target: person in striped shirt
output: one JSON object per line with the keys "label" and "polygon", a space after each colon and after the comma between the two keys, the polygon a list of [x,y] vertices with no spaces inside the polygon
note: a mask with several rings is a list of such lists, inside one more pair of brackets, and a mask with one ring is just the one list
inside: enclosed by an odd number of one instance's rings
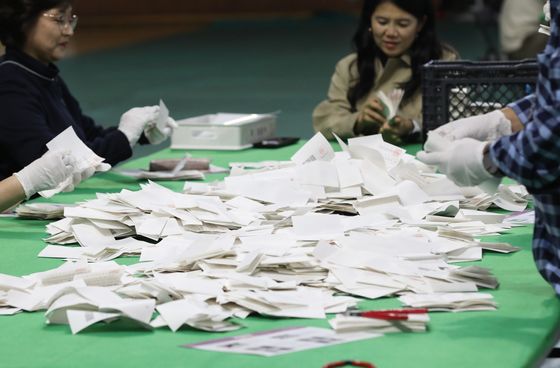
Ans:
{"label": "person in striped shirt", "polygon": [[[559,29],[560,19],[560,0],[550,0],[549,4],[545,5],[545,13],[550,21],[550,37],[544,51],[538,55],[539,73],[536,92],[516,102],[501,110],[452,122],[431,132],[423,151],[419,152],[417,158],[427,164],[434,165],[457,184],[463,186],[473,186],[498,177],[507,176],[526,186],[534,198],[535,214],[535,226],[533,240],[533,254],[538,270],[560,297],[560,33]],[[435,143],[442,138],[451,144],[445,145]]]}

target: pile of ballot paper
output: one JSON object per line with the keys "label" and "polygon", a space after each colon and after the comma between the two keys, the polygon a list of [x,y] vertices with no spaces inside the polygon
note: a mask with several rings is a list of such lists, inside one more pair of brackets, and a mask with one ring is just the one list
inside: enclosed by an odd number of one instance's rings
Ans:
{"label": "pile of ballot paper", "polygon": [[64,217],[64,208],[70,205],[52,203],[25,203],[18,206],[15,211],[18,217],[24,218],[35,219],[59,219]]}
{"label": "pile of ballot paper", "polygon": [[397,318],[393,319],[389,318],[375,318],[354,316],[339,315],[328,321],[332,328],[334,330],[338,333],[344,333],[360,331],[370,331],[378,333],[409,332],[423,332],[427,330],[427,325],[430,319],[428,313],[424,313],[422,314],[411,314],[406,318]]}
{"label": "pile of ballot paper", "polygon": [[[456,311],[496,309],[492,296],[479,290],[498,287],[498,281],[489,269],[476,266],[461,267],[460,263],[482,260],[484,250],[506,253],[518,250],[507,243],[481,243],[476,236],[499,234],[517,225],[515,221],[503,222],[505,215],[482,211],[491,204],[521,210],[530,198],[520,186],[501,187],[497,193],[486,193],[476,188],[461,189],[399,148],[386,143],[378,135],[351,139],[347,145],[340,141],[342,152],[335,152],[323,136],[318,134],[306,143],[288,162],[233,163],[231,175],[217,183],[185,183],[184,192],[176,192],[152,182],[141,185],[141,190],[99,194],[95,198],[64,209],[64,219],[47,224],[48,244],[38,256],[67,260],[56,269],[19,277],[0,275],[0,314],[45,310],[47,323],[68,323],[74,334],[94,323],[124,319],[146,328],[169,327],[173,332],[184,326],[211,331],[227,331],[241,327],[230,318],[242,319],[251,314],[296,318],[326,318],[326,313],[342,313],[356,306],[360,299],[399,296],[403,305]],[[342,319],[331,321],[335,329],[371,329],[373,324],[378,332],[394,330],[395,326],[384,321]],[[139,262],[124,266],[114,262],[115,257],[139,255]],[[410,322],[405,330],[424,330],[427,319]]]}
{"label": "pile of ballot paper", "polygon": [[478,310],[493,310],[496,308],[496,304],[490,294],[484,293],[440,293],[436,294],[407,294],[398,298],[406,306],[421,308],[428,308],[433,311],[455,311]]}

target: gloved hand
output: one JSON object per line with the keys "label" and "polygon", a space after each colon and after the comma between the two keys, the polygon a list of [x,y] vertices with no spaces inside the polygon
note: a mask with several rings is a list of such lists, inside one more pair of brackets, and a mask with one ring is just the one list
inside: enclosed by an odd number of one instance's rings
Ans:
{"label": "gloved hand", "polygon": [[156,121],[159,111],[159,106],[148,106],[142,107],[133,108],[124,113],[121,118],[118,129],[124,133],[132,147],[138,142],[146,126],[151,123]]}
{"label": "gloved hand", "polygon": [[81,172],[76,172],[72,173],[72,182],[68,185],[61,191],[65,192],[69,192],[73,191],[78,184],[82,181],[85,180],[93,175],[96,171],[95,167],[90,167]]}
{"label": "gloved hand", "polygon": [[[493,141],[503,136],[512,134],[512,129],[510,120],[506,118],[503,112],[499,110],[497,110],[481,115],[477,115],[450,122],[432,131],[431,134],[436,134],[451,141],[466,138],[472,138],[481,141]],[[430,146],[428,137],[426,144]]]}
{"label": "gloved hand", "polygon": [[422,151],[418,152],[417,157],[420,161],[428,165],[433,165],[437,166],[440,172],[446,175],[451,180],[460,186],[476,186],[490,179],[495,178],[484,168],[483,161],[483,153],[485,146],[489,143],[480,141],[470,138],[464,138],[451,143],[449,147],[445,150],[430,152]]}
{"label": "gloved hand", "polygon": [[550,2],[551,1],[547,0],[543,7],[543,12],[545,17],[545,21],[548,22],[550,22],[551,18],[550,9]]}
{"label": "gloved hand", "polygon": [[64,181],[71,176],[77,163],[74,157],[69,151],[48,151],[41,157],[28,165],[18,172],[14,174],[23,187],[26,197],[29,198],[37,192],[54,188],[60,183]]}
{"label": "gloved hand", "polygon": [[146,126],[144,130],[144,133],[151,145],[152,144],[158,144],[166,140],[172,133],[174,128],[178,126],[174,119],[169,117],[163,130],[160,130],[155,123],[153,124],[151,123]]}

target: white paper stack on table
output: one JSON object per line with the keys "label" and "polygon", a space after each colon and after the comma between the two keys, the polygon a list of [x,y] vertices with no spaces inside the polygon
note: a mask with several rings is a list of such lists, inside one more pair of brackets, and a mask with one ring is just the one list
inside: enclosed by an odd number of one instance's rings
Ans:
{"label": "white paper stack on table", "polygon": [[334,330],[339,333],[358,332],[392,333],[399,332],[426,332],[429,319],[429,315],[427,314],[411,314],[408,319],[384,319],[370,318],[355,316],[338,315],[333,319],[329,320],[329,323]]}
{"label": "white paper stack on table", "polygon": [[[169,327],[173,332],[185,327],[211,331],[228,331],[242,327],[229,320],[255,314],[292,318],[325,318],[327,313],[343,313],[356,306],[361,298],[372,299],[399,295],[403,304],[452,311],[496,309],[492,296],[478,291],[499,286],[491,270],[471,265],[463,267],[459,263],[482,260],[483,251],[512,252],[518,249],[503,243],[491,244],[478,241],[476,236],[503,233],[513,225],[503,223],[504,215],[463,208],[468,197],[445,177],[437,174],[400,148],[384,142],[380,136],[360,137],[341,144],[343,151],[335,153],[324,137],[318,134],[306,143],[288,162],[237,163],[224,181],[209,183],[185,182],[184,192],[176,192],[152,182],[140,185],[140,190],[106,194],[64,209],[64,219],[47,224],[48,243],[39,256],[68,260],[60,268],[14,279],[0,287],[0,312],[46,310],[48,323],[69,323],[73,333],[89,326],[85,321],[111,321],[124,318],[147,328]],[[396,328],[380,322],[340,319],[336,319],[338,328],[351,330],[356,325],[383,332]],[[139,262],[121,267],[110,260],[124,255],[139,255]],[[424,329],[421,323],[407,327],[412,330]],[[510,192],[519,194],[521,189],[514,187]]]}
{"label": "white paper stack on table", "polygon": [[126,176],[129,176],[138,179],[161,180],[201,180],[205,179],[204,173],[198,170],[180,170],[176,172],[172,171],[151,171],[140,169],[119,169],[118,172]]}
{"label": "white paper stack on table", "polygon": [[497,308],[497,304],[495,303],[491,294],[483,293],[440,293],[436,294],[409,294],[399,297],[399,300],[406,306],[417,308],[427,308],[431,311],[451,311],[455,312],[464,311],[471,311],[494,310]]}
{"label": "white paper stack on table", "polygon": [[22,218],[39,219],[59,219],[64,217],[64,208],[73,205],[54,203],[23,203],[16,208],[16,212],[17,216]]}

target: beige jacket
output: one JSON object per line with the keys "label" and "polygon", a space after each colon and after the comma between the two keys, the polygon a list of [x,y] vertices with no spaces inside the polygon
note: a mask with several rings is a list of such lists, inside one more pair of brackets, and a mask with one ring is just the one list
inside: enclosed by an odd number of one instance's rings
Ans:
{"label": "beige jacket", "polygon": [[[354,137],[354,126],[359,112],[366,101],[374,97],[379,90],[388,94],[402,83],[406,82],[411,78],[410,57],[406,54],[398,58],[389,58],[384,67],[379,59],[375,59],[376,77],[374,86],[368,95],[357,102],[356,112],[352,112],[351,105],[347,98],[348,90],[358,81],[357,60],[357,54],[353,53],[339,61],[333,74],[328,92],[328,98],[320,103],[313,112],[313,126],[316,132],[321,132],[328,139],[333,139],[332,131],[342,138]],[[405,103],[400,106],[397,114],[402,117],[412,119],[421,124],[422,120],[422,100],[420,89]],[[445,46],[442,60],[454,60],[458,58],[458,54]]]}

